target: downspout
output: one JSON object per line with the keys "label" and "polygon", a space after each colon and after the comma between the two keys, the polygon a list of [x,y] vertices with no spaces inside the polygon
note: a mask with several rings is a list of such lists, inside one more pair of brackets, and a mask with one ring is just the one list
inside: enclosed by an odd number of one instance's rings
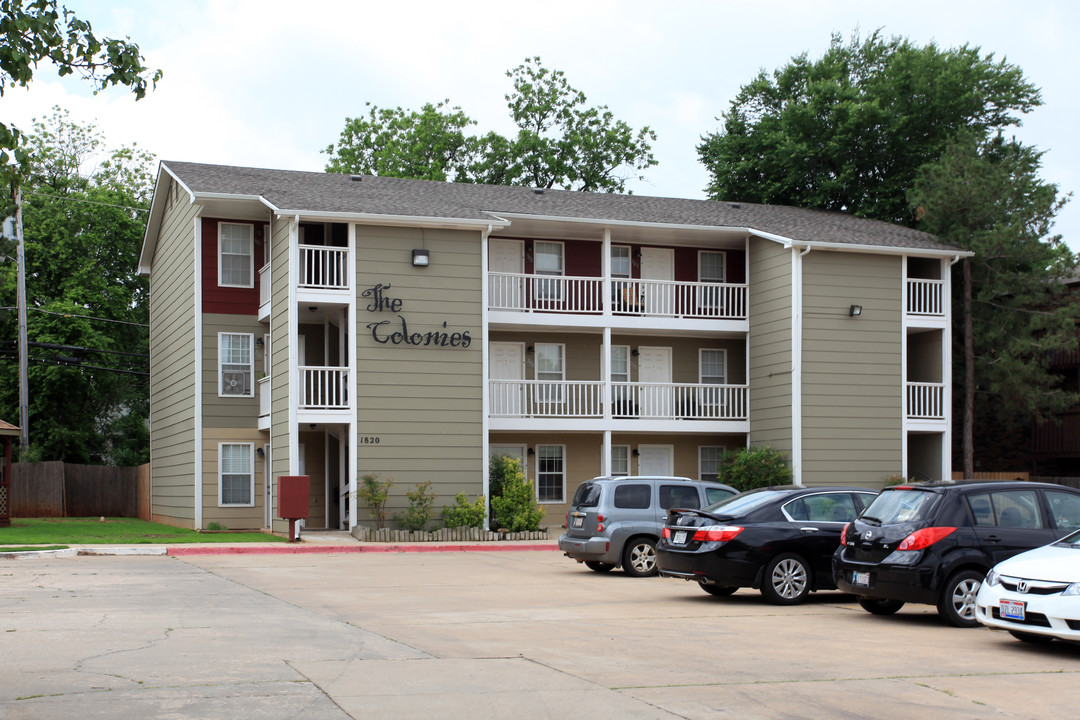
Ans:
{"label": "downspout", "polygon": [[[481,231],[481,300],[482,370],[482,453],[480,470],[482,482],[482,493],[490,505],[489,480],[487,469],[489,454],[489,414],[490,406],[489,391],[489,339],[488,324],[489,284],[488,278],[489,258],[489,236],[494,227],[490,223],[485,230]],[[490,507],[485,514],[484,527],[490,530]]]}
{"label": "downspout", "polygon": [[792,306],[792,360],[791,383],[792,439],[791,461],[794,485],[803,486],[802,471],[802,376],[802,337],[803,289],[802,258],[811,251],[812,246],[808,245],[800,252],[793,255],[792,282],[793,289]]}

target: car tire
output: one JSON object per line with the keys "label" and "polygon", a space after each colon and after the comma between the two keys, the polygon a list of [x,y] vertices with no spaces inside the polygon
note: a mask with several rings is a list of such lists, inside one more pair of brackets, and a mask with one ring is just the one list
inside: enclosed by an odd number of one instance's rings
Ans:
{"label": "car tire", "polygon": [[959,571],[950,576],[942,588],[937,607],[940,616],[951,625],[962,628],[972,628],[978,626],[975,610],[975,599],[982,581],[985,576],[985,572],[969,569]]}
{"label": "car tire", "polygon": [[610,563],[606,563],[597,561],[585,561],[585,565],[594,572],[603,573],[607,573],[614,569],[615,565]]}
{"label": "car tire", "polygon": [[899,611],[905,604],[903,601],[879,598],[859,598],[858,603],[863,609],[872,614],[884,616],[892,615]]}
{"label": "car tire", "polygon": [[622,559],[622,567],[625,573],[632,577],[643,577],[654,576],[658,574],[658,568],[656,562],[655,540],[647,537],[638,537],[630,540],[625,546]]}
{"label": "car tire", "polygon": [[1009,630],[1008,632],[1016,639],[1027,643],[1038,644],[1046,644],[1051,642],[1055,639],[1051,636]]}
{"label": "car tire", "polygon": [[699,580],[699,585],[704,592],[716,597],[726,597],[731,595],[737,591],[739,587],[713,584],[709,584]]}
{"label": "car tire", "polygon": [[762,581],[761,592],[767,602],[778,605],[794,605],[804,602],[810,593],[811,585],[811,572],[804,558],[794,554],[782,554],[772,559],[765,567]]}

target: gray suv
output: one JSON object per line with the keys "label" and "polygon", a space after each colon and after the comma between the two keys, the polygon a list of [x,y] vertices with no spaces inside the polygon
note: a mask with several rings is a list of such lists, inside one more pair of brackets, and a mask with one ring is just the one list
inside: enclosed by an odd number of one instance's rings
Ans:
{"label": "gray suv", "polygon": [[585,564],[595,572],[607,572],[619,565],[630,577],[656,576],[655,547],[665,523],[667,511],[673,508],[698,509],[738,493],[734,488],[716,482],[698,481],[683,477],[655,476],[621,476],[617,477],[599,477],[582,483],[576,490],[567,514],[566,531],[559,539],[559,548],[567,556]]}

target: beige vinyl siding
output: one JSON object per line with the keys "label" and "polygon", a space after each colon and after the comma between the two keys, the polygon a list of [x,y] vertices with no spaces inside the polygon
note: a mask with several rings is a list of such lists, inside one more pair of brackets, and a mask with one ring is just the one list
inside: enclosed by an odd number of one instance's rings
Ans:
{"label": "beige vinyl siding", "polygon": [[[203,314],[203,425],[208,428],[257,428],[259,412],[258,377],[263,367],[261,349],[254,341],[262,338],[266,327],[255,316],[246,315]],[[249,397],[219,397],[219,333],[252,334],[252,357],[253,361],[252,376],[253,395]]]}
{"label": "beige vinyl siding", "polygon": [[219,443],[251,443],[256,451],[264,445],[266,435],[253,428],[247,430],[212,428],[205,428],[203,435],[203,518],[204,528],[214,521],[231,530],[257,530],[264,526],[264,460],[255,453],[253,507],[219,506]]}
{"label": "beige vinyl siding", "polygon": [[[387,507],[391,515],[408,507],[405,494],[419,483],[430,480],[439,499],[435,505],[448,504],[462,490],[473,496],[481,492],[487,463],[482,450],[483,410],[482,405],[483,353],[481,240],[478,232],[356,226],[357,299],[357,323],[353,337],[356,346],[358,437],[355,453],[357,474],[377,473],[384,479],[394,479]],[[469,332],[472,339],[468,348],[376,343],[370,325],[388,320],[379,332],[382,337],[400,331],[403,317],[410,334]],[[399,311],[372,309],[372,299],[361,294],[378,283],[388,287],[387,297],[403,301]],[[431,259],[430,267],[418,268],[411,265],[412,248],[428,248]],[[370,523],[370,514],[360,507],[357,521]]]}
{"label": "beige vinyl siding", "polygon": [[196,399],[195,356],[195,327],[196,319],[195,276],[196,264],[195,227],[198,208],[187,203],[183,201],[171,203],[165,211],[150,273],[151,297],[151,426],[150,430],[152,501],[151,512],[153,519],[182,527],[193,527],[195,514],[195,403]]}
{"label": "beige vinyl siding", "polygon": [[[289,369],[289,350],[288,327],[290,314],[293,310],[289,298],[290,219],[273,219],[271,234],[271,304],[270,323],[271,345],[271,429],[272,478],[290,474]],[[275,512],[272,516],[272,528],[277,532],[288,532],[288,522],[277,518]],[[276,507],[276,482],[271,503]]]}
{"label": "beige vinyl siding", "polygon": [[774,242],[752,237],[749,242],[750,396],[750,445],[768,445],[787,454],[792,450],[792,427],[791,406],[792,384],[792,300],[791,251]]}
{"label": "beige vinyl siding", "polygon": [[[813,251],[803,259],[804,316],[803,333],[803,482],[808,485],[841,484],[880,487],[883,477],[902,471],[902,264],[900,256]],[[853,303],[864,307],[861,316],[851,317],[848,310]]]}

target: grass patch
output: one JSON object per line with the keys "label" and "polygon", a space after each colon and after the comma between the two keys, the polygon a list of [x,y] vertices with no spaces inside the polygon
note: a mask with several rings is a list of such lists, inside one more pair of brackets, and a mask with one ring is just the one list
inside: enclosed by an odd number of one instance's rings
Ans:
{"label": "grass patch", "polygon": [[0,547],[0,553],[22,552],[35,551],[57,550],[68,549],[69,546],[65,545],[48,545],[46,546],[36,545],[30,546]]}
{"label": "grass patch", "polygon": [[104,522],[97,518],[44,518],[40,519],[12,519],[10,527],[0,529],[0,545],[10,546],[23,545],[98,544],[152,544],[197,543],[287,542],[285,538],[258,532],[216,533],[200,533],[195,531],[132,518],[106,518]]}

